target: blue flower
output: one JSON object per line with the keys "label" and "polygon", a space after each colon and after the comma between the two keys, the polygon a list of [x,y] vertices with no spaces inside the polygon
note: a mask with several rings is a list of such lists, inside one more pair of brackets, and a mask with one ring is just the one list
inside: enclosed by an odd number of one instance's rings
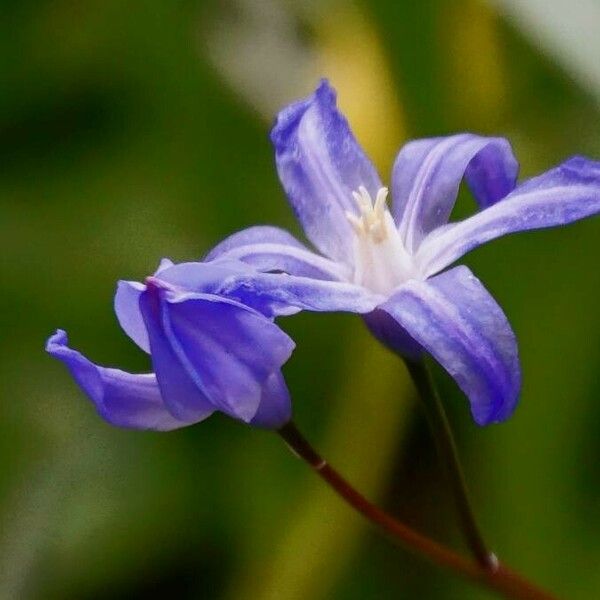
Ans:
{"label": "blue flower", "polygon": [[47,341],[47,351],[66,365],[77,383],[93,402],[100,415],[112,425],[138,429],[171,430],[201,421],[217,411],[259,427],[278,428],[290,419],[291,409],[289,395],[280,370],[294,349],[294,342],[274,324],[270,306],[256,301],[253,308],[218,293],[231,277],[247,278],[254,270],[246,265],[233,261],[218,261],[209,264],[197,263],[173,264],[165,259],[154,275],[143,283],[120,281],[115,298],[115,311],[122,328],[141,349],[150,354],[154,373],[132,374],[116,369],[99,366],[69,347],[66,333],[60,329]]}
{"label": "blue flower", "polygon": [[[600,163],[577,156],[538,176],[517,185],[518,164],[506,139],[465,134],[411,141],[401,149],[394,165],[391,184],[394,202],[391,208],[386,207],[387,190],[354,137],[345,118],[337,111],[335,93],[325,80],[312,95],[281,110],[272,132],[278,173],[291,204],[316,254],[285,231],[274,227],[254,227],[240,232],[220,243],[206,259],[229,258],[243,261],[262,271],[283,272],[276,287],[271,280],[246,282],[246,292],[258,297],[271,297],[282,303],[278,311],[299,309],[320,310],[345,310],[363,314],[371,331],[392,349],[413,359],[426,350],[448,371],[468,397],[475,422],[481,425],[506,420],[516,407],[521,385],[520,367],[515,336],[503,312],[478,279],[463,265],[444,271],[467,252],[485,242],[512,232],[563,225],[600,212]],[[481,210],[461,222],[448,222],[463,177]]]}

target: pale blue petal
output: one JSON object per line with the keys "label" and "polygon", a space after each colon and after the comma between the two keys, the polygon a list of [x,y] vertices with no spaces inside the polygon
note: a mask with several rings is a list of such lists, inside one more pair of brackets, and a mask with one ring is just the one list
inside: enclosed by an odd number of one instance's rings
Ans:
{"label": "pale blue petal", "polygon": [[321,312],[333,312],[338,311],[364,314],[373,310],[385,297],[379,294],[373,293],[364,287],[349,283],[329,281],[279,274],[256,274],[250,277],[232,278],[228,284],[217,291],[246,305],[257,303],[263,308],[270,305],[274,316],[292,314],[298,310],[305,310]]}
{"label": "pale blue petal", "polygon": [[428,233],[447,222],[456,200],[461,180],[465,177],[479,205],[485,207],[496,203],[514,189],[518,173],[518,165],[508,141],[503,138],[491,138],[468,134],[461,134],[445,137],[420,139],[407,143],[401,150],[395,162],[392,176],[393,214],[408,251],[414,253]]}
{"label": "pale blue petal", "polygon": [[119,323],[127,335],[143,350],[148,353],[151,351],[145,324],[139,308],[139,302],[140,296],[146,287],[137,281],[118,281],[117,288],[114,300],[114,309]]}
{"label": "pale blue petal", "polygon": [[456,381],[469,400],[474,419],[480,426],[505,420],[514,412],[522,385],[517,346],[514,334],[503,312],[478,279],[466,267],[461,266],[425,281],[411,280],[397,290],[380,308],[394,318],[401,328],[437,360]]}
{"label": "pale blue petal", "polygon": [[335,92],[325,80],[312,95],[287,107],[279,113],[271,137],[276,153],[276,163],[279,176],[291,204],[304,229],[307,237],[323,254],[336,261],[351,265],[353,231],[345,215],[346,211],[356,212],[356,208],[351,193],[363,185],[375,197],[381,185],[378,175],[356,140],[344,116],[337,110]]}
{"label": "pale blue petal", "polygon": [[223,258],[209,262],[186,262],[173,265],[159,272],[156,278],[172,287],[185,292],[209,293],[213,290],[219,288],[224,281],[241,276],[250,276],[256,272],[254,268],[240,261]]}
{"label": "pale blue petal", "polygon": [[268,243],[284,245],[303,249],[306,247],[287,231],[279,227],[263,225],[259,225],[244,229],[229,236],[216,245],[204,258],[205,261],[210,261],[218,258],[239,247],[261,243]]}
{"label": "pale blue petal", "polygon": [[46,348],[51,355],[64,363],[79,386],[94,404],[99,414],[108,422],[118,427],[164,431],[180,428],[202,420],[210,415],[213,409],[196,413],[193,418],[181,420],[174,418],[164,405],[154,374],[131,374],[117,369],[101,367],[91,362],[81,354],[69,347],[66,332],[59,330],[48,340]]}
{"label": "pale blue petal", "polygon": [[[127,335],[143,350],[148,353],[150,352],[149,340],[144,321],[139,308],[139,299],[141,294],[145,289],[145,285],[135,281],[130,281],[120,280],[117,285],[117,289],[114,300],[114,309],[119,323]],[[169,258],[163,258],[154,274],[156,276],[173,267],[174,263]]]}
{"label": "pale blue petal", "polygon": [[224,259],[239,260],[254,267],[257,271],[268,272],[283,272],[292,275],[328,280],[343,280],[350,277],[350,270],[347,266],[336,263],[313,252],[308,249],[289,233],[279,228],[266,226],[257,226],[243,230],[228,237],[209,253],[205,260]]}
{"label": "pale blue petal", "polygon": [[564,225],[600,213],[600,163],[583,157],[575,157],[553,169],[520,185],[502,201],[458,223],[448,225],[432,233],[423,243],[416,258],[424,273],[432,274],[440,271],[474,248],[490,240],[516,232]]}

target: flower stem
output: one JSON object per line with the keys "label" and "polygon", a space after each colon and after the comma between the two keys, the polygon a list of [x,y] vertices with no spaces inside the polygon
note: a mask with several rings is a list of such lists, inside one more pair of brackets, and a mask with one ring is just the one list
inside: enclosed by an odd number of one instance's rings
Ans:
{"label": "flower stem", "polygon": [[411,551],[428,559],[436,565],[447,568],[469,580],[496,591],[511,600],[556,600],[555,597],[537,587],[497,562],[494,569],[484,568],[407,526],[370,502],[356,490],[316,452],[298,429],[294,423],[290,421],[277,431],[296,455],[303,460],[349,505],[386,533],[392,540],[401,544]]}
{"label": "flower stem", "polygon": [[483,568],[494,569],[497,562],[495,555],[490,551],[485,543],[471,504],[467,486],[451,427],[444,408],[427,366],[424,360],[416,361],[405,360],[406,365],[416,387],[425,410],[440,457],[444,464],[458,511],[461,527],[468,545],[476,560]]}

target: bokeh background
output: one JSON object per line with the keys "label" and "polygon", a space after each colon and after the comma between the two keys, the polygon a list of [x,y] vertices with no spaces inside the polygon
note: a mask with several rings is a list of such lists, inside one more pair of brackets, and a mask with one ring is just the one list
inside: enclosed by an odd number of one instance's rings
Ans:
{"label": "bokeh background", "polygon": [[[218,1],[4,0],[0,25],[0,247],[0,390],[0,597],[4,600],[98,600],[156,598],[255,600],[430,598],[475,599],[492,597],[392,546],[347,509],[270,433],[253,430],[218,416],[201,425],[165,435],[113,429],[98,418],[63,368],[43,353],[44,339],[58,326],[70,331],[72,344],[100,363],[143,372],[149,363],[119,329],[111,308],[116,279],[143,279],[164,255],[180,261],[200,257],[222,236],[255,223],[274,223],[299,233],[277,180],[267,131],[278,107],[310,91],[323,74],[331,79],[356,132],[386,177],[398,147],[408,138],[468,130],[507,135],[521,160],[523,177],[533,175],[577,152],[600,158],[600,5],[594,0],[339,1],[245,0]],[[525,379],[521,405],[509,423],[480,430],[472,423],[464,400],[441,370],[436,372],[458,439],[481,522],[497,553],[510,564],[567,598],[600,597],[600,269],[600,223],[593,219],[564,229],[521,234],[482,247],[465,259],[505,309],[519,338]],[[404,519],[462,550],[447,489],[403,365],[367,335],[359,319],[350,316],[299,315],[282,323],[299,344],[286,370],[298,422],[312,440],[359,488]],[[455,216],[473,208],[464,193]]]}

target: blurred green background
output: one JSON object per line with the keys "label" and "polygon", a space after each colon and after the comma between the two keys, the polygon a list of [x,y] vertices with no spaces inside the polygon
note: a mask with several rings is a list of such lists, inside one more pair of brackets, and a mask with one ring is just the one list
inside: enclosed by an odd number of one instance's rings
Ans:
{"label": "blurred green background", "polygon": [[[43,353],[44,339],[58,326],[69,331],[73,345],[101,363],[139,371],[148,370],[147,360],[121,332],[111,309],[116,279],[143,279],[164,255],[179,261],[200,257],[221,237],[254,223],[274,223],[299,233],[278,183],[267,133],[277,108],[312,89],[320,75],[330,76],[357,134],[386,176],[398,147],[408,138],[467,130],[505,135],[512,140],[525,177],[541,171],[577,152],[600,158],[600,5],[592,1],[441,1],[297,2],[280,0],[194,1],[4,1],[0,23],[0,237],[1,241],[0,382],[0,599],[95,600],[151,598],[287,600],[419,598],[470,599],[493,597],[393,547],[352,513],[288,452],[277,437],[216,416],[202,425],[167,434],[115,430],[99,419],[62,367]],[[569,598],[600,598],[600,480],[599,221],[594,219],[560,230],[529,233],[496,241],[465,259],[503,306],[519,338],[524,374],[522,403],[509,423],[480,430],[473,424],[465,401],[441,371],[436,372],[453,423],[482,525],[499,556],[534,580]],[[359,488],[400,517],[462,550],[448,491],[402,364],[367,335],[359,319],[348,316],[300,315],[282,322],[299,346],[285,370],[298,422],[312,440]],[[470,211],[469,198],[463,196],[455,216]]]}

